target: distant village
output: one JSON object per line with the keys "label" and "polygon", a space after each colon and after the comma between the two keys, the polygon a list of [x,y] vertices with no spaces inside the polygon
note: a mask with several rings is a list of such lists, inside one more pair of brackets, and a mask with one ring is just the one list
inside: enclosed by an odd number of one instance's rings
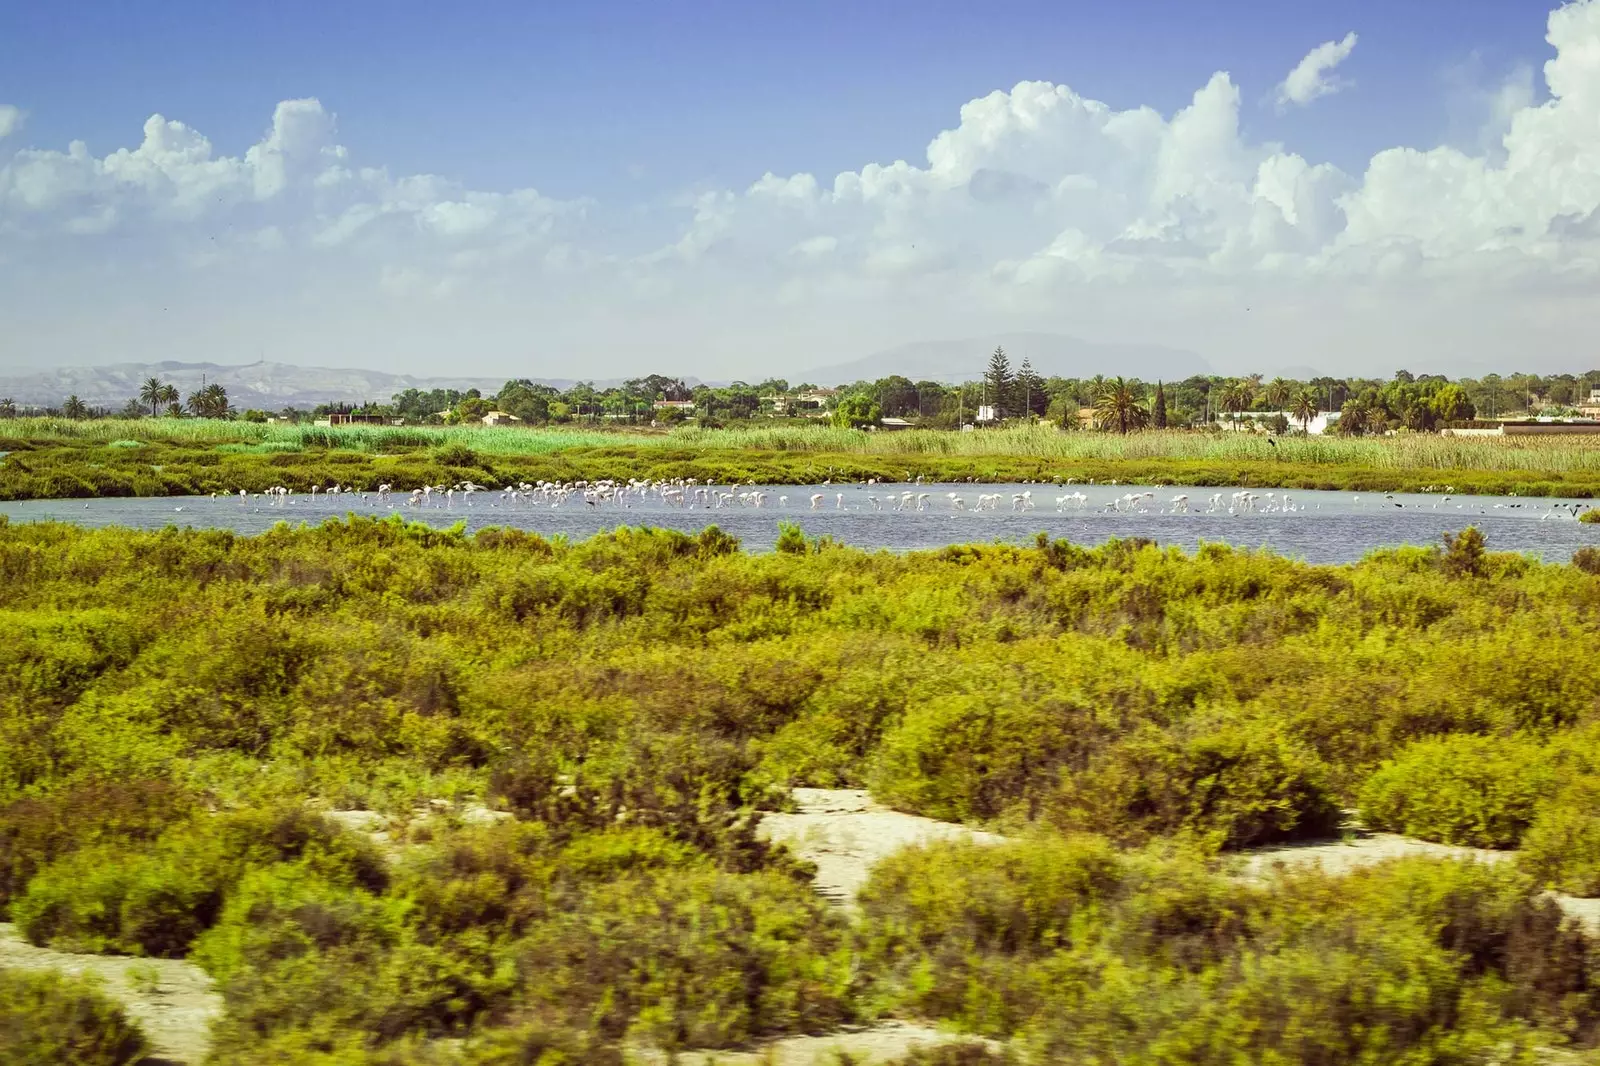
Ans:
{"label": "distant village", "polygon": [[884,432],[916,428],[973,431],[1020,422],[1123,433],[1157,429],[1352,435],[1424,432],[1476,435],[1600,432],[1600,370],[1578,375],[1492,375],[1457,379],[1398,371],[1389,379],[1192,376],[1181,380],[1149,382],[1125,377],[1041,377],[1024,358],[1016,367],[1002,348],[978,363],[972,380],[957,385],[897,375],[831,386],[772,378],[755,384],[689,385],[681,378],[650,374],[605,388],[582,382],[563,388],[516,378],[489,396],[476,389],[407,389],[384,400],[335,398],[309,408],[289,407],[272,411],[235,405],[223,383],[213,381],[187,394],[153,376],[118,410],[88,406],[74,395],[51,407],[25,406],[0,396],[0,417],[123,418],[202,418],[320,425],[480,425],[518,427],[573,424],[668,427],[687,424],[714,427],[763,421],[814,423]]}

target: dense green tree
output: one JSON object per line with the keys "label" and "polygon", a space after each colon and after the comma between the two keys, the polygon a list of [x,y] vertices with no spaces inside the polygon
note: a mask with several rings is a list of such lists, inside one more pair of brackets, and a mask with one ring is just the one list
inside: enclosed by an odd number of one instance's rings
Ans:
{"label": "dense green tree", "polygon": [[1141,428],[1149,414],[1139,405],[1139,392],[1136,385],[1119,376],[1105,384],[1095,404],[1097,420],[1102,428],[1115,430],[1120,434],[1125,434],[1131,430]]}
{"label": "dense green tree", "polygon": [[1165,391],[1162,383],[1158,381],[1151,409],[1151,426],[1156,429],[1168,429],[1168,415]]}
{"label": "dense green tree", "polygon": [[876,425],[882,415],[881,409],[876,401],[869,393],[855,392],[840,397],[831,415],[831,419],[834,425],[845,428],[863,428]]}
{"label": "dense green tree", "polygon": [[986,402],[993,406],[998,416],[1003,418],[1008,414],[1015,385],[1015,378],[1010,365],[1009,359],[1002,347],[997,346],[991,356],[983,378]]}

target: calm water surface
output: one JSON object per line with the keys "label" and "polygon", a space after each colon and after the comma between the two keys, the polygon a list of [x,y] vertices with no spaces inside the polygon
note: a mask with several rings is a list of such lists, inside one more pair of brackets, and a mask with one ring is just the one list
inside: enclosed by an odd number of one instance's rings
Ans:
{"label": "calm water surface", "polygon": [[[259,498],[130,498],[34,501],[0,504],[12,521],[63,521],[92,526],[229,528],[244,533],[262,532],[278,522],[313,523],[351,513],[370,515],[396,513],[443,528],[463,519],[471,530],[502,524],[577,539],[621,524],[662,526],[692,532],[713,524],[740,538],[747,549],[769,549],[776,540],[779,519],[796,520],[809,535],[828,534],[853,546],[907,551],[968,542],[1027,542],[1039,531],[1090,546],[1115,537],[1140,536],[1191,550],[1204,540],[1272,551],[1316,563],[1351,562],[1377,547],[1438,542],[1442,534],[1475,523],[1485,534],[1492,549],[1532,553],[1550,561],[1565,561],[1580,546],[1600,543],[1600,526],[1577,523],[1573,511],[1587,504],[1547,499],[1302,491],[1277,492],[1256,491],[1255,511],[1236,506],[1233,492],[1204,488],[1166,487],[931,484],[920,486],[785,486],[765,488],[766,506],[693,507],[671,504],[656,496],[590,505],[577,495],[557,504],[544,500],[509,500],[494,491],[413,508],[402,493],[384,502],[375,495],[294,496],[280,502]],[[905,490],[928,494],[924,510],[891,508]],[[996,510],[976,510],[979,495],[999,494]],[[1030,492],[1032,509],[1015,510],[1014,495]],[[1070,499],[1058,509],[1057,497],[1082,493],[1083,499]],[[1173,498],[1186,495],[1187,514]],[[814,511],[810,496],[825,496]],[[968,506],[960,511],[951,492]]]}

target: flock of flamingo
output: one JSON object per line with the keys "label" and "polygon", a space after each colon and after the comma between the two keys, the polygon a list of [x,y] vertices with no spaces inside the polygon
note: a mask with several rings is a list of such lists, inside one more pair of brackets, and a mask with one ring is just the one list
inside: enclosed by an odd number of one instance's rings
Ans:
{"label": "flock of flamingo", "polygon": [[[495,490],[469,481],[448,485],[426,485],[400,492],[399,504],[412,508],[453,509],[459,504],[473,508],[475,498],[486,500],[487,507],[616,508],[659,505],[672,509],[712,510],[734,508],[789,510],[792,497],[773,488],[750,485],[722,486],[693,479],[656,480],[631,478],[623,480],[521,483]],[[841,492],[830,482],[794,500],[795,507],[818,511],[929,512],[1030,512],[1038,509],[1033,490],[977,492],[971,499],[962,491],[925,492],[920,477],[909,490],[871,479]],[[1189,494],[1180,492],[1164,498],[1159,487],[1096,499],[1080,489],[1052,497],[1057,513],[1241,515],[1294,513],[1308,509],[1287,492],[1243,490],[1213,493],[1192,506]],[[337,485],[312,487],[307,498],[353,496],[393,509],[397,492],[391,484],[381,484],[374,492]],[[243,505],[260,498],[274,506],[287,507],[297,503],[297,495],[281,485],[256,494],[240,489],[237,497]],[[1364,504],[1361,495],[1351,497],[1351,508],[1384,507],[1430,509],[1420,502],[1405,503],[1388,494]],[[1491,507],[1482,501],[1463,502],[1446,495],[1430,504],[1433,511],[1454,503],[1456,509],[1488,514]],[[1574,518],[1590,505],[1555,501],[1541,518]],[[1529,506],[1520,502],[1496,502],[1491,509],[1515,511]],[[1320,502],[1308,508],[1320,511]]]}

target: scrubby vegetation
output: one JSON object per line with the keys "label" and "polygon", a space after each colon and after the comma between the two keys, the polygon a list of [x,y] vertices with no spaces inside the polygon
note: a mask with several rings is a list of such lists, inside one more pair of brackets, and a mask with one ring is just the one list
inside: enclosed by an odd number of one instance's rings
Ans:
{"label": "scrubby vegetation", "polygon": [[73,497],[231,494],[282,485],[296,492],[333,484],[371,490],[382,482],[408,488],[467,480],[498,486],[522,481],[689,477],[720,483],[806,484],[838,480],[1020,482],[1070,478],[1137,483],[1405,491],[1591,497],[1600,492],[1600,450],[1571,438],[1469,439],[1419,435],[1379,439],[1284,437],[1269,444],[1264,434],[1161,431],[1130,435],[1062,431],[1044,424],[967,433],[939,430],[881,433],[814,425],[765,428],[614,432],[555,429],[268,425],[202,420],[89,421],[0,419],[0,489],[0,500]]}
{"label": "scrubby vegetation", "polygon": [[0,1061],[10,1066],[127,1066],[142,1059],[146,1046],[144,1037],[90,980],[68,978],[54,972],[30,973],[0,968]]}
{"label": "scrubby vegetation", "polygon": [[[259,535],[0,524],[0,907],[33,943],[76,950],[191,958],[217,977],[227,1008],[216,1032],[216,1063],[617,1063],[628,1044],[717,1048],[899,1012],[1004,1040],[1031,1062],[1512,1062],[1521,1047],[1597,1043],[1597,948],[1540,893],[1600,891],[1600,671],[1600,576],[1487,550],[1476,535],[1327,568],[1211,545],[1192,556],[1140,542],[959,547],[905,555],[863,552],[789,530],[787,551],[749,556],[727,535],[624,528],[574,544],[500,528],[469,535],[390,520],[353,519]],[[914,849],[878,867],[855,919],[819,899],[803,864],[759,838],[756,820],[794,785],[863,786],[899,809],[1003,829],[1011,845]],[[1354,805],[1374,827],[1522,852],[1519,862],[1486,867],[1413,860],[1345,878],[1310,873],[1253,885],[1227,876],[1226,852],[1335,834]],[[384,828],[375,838],[321,812],[365,808]],[[913,1061],[984,1062],[998,1055],[974,1044]]]}

